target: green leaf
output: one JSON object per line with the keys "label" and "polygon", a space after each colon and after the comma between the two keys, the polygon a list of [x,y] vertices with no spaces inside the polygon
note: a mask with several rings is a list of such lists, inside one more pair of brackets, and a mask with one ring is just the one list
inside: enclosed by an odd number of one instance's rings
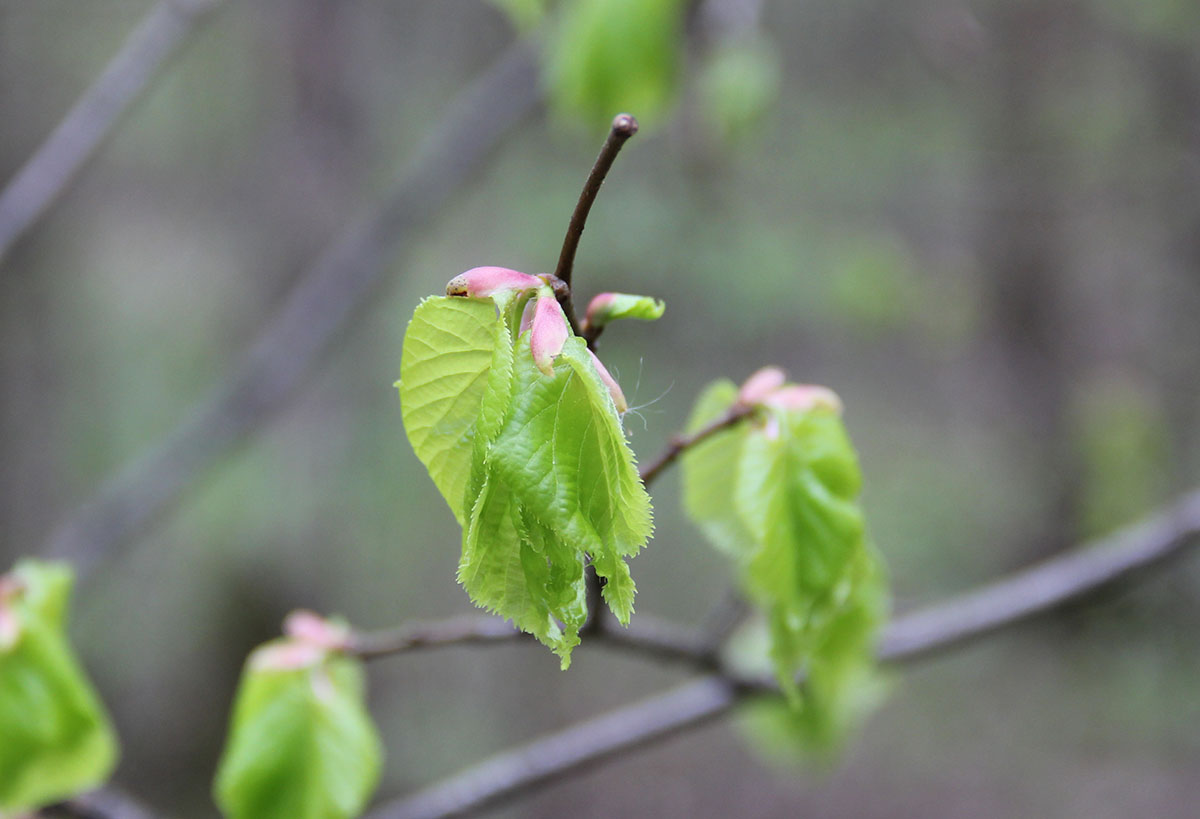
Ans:
{"label": "green leaf", "polygon": [[102,784],[110,775],[117,759],[117,744],[108,716],[69,646],[65,632],[65,620],[72,583],[72,572],[66,564],[21,561],[11,574],[0,579],[0,811],[22,811],[55,802]]}
{"label": "green leaf", "polygon": [[621,622],[628,622],[636,590],[625,560],[640,551],[652,532],[651,509],[620,424],[616,405],[582,339],[568,337],[550,376],[537,368],[531,353],[529,332],[512,342],[528,293],[498,292],[491,299],[431,298],[419,305],[406,335],[400,388],[405,424],[414,448],[463,525],[463,549],[457,576],[474,603],[507,618],[557,652],[566,668],[587,613],[584,576],[589,560],[605,583],[602,596]]}
{"label": "green leaf", "polygon": [[459,578],[475,603],[508,618],[557,652],[565,669],[587,614],[584,575],[589,557],[605,582],[603,597],[621,622],[629,622],[635,590],[625,559],[637,553],[653,531],[649,499],[640,481],[610,394],[601,380],[581,339],[568,338],[550,377],[538,370],[529,351],[527,333],[518,341],[509,396],[511,403],[502,426],[478,453],[471,482],[479,491],[466,529]]}
{"label": "green leaf", "polygon": [[412,446],[461,525],[465,522],[470,503],[465,499],[477,425],[497,428],[506,407],[507,370],[511,365],[511,339],[491,299],[432,297],[419,304],[406,332],[401,359],[399,388],[404,426]]}
{"label": "green leaf", "polygon": [[603,595],[621,622],[627,622],[632,609],[633,585],[623,558],[635,555],[653,532],[649,499],[641,483],[610,395],[594,369],[582,338],[567,340],[552,377],[543,376],[520,344],[514,372],[513,404],[505,425],[488,452],[487,463],[493,477],[509,486],[520,504],[578,552],[590,554],[600,576],[608,581]]}
{"label": "green leaf", "polygon": [[[741,424],[693,447],[684,458],[683,491],[685,510],[694,522],[698,524],[712,544],[733,558],[741,558],[751,550],[756,542],[743,522],[734,504],[734,494],[731,490],[731,480],[738,472],[741,454],[750,431],[747,424]],[[738,388],[729,380],[718,380],[710,385],[699,397],[686,428],[690,435],[722,415],[737,398]]]}
{"label": "green leaf", "polygon": [[[735,559],[746,594],[764,612],[769,638],[769,655],[776,675],[793,708],[798,729],[813,745],[834,745],[853,722],[860,691],[874,678],[873,642],[886,613],[887,595],[878,558],[866,539],[864,519],[857,500],[861,480],[855,455],[837,411],[825,406],[788,410],[768,403],[743,422],[692,448],[683,458],[685,510],[715,545]],[[689,427],[693,432],[731,407],[738,392],[732,383],[723,380],[709,387],[698,402]]]}
{"label": "green leaf", "polygon": [[621,319],[656,320],[665,313],[665,302],[653,297],[611,292],[598,295],[589,304],[586,317],[590,326],[603,326],[612,321]]}
{"label": "green leaf", "polygon": [[560,114],[578,118],[597,128],[607,127],[615,114],[624,111],[635,112],[644,126],[652,126],[674,100],[682,59],[684,3],[680,0],[577,0],[564,7],[560,34],[552,40],[548,63],[548,79],[553,105]]}
{"label": "green leaf", "polygon": [[364,705],[362,662],[334,653],[323,652],[289,638],[262,645],[248,660],[236,698],[230,732],[215,781],[215,798],[227,819],[349,819],[360,814],[379,780],[383,748]]}

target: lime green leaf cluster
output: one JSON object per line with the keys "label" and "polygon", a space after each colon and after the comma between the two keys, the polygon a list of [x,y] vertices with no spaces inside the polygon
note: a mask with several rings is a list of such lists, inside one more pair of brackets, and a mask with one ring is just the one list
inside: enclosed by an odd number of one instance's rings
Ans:
{"label": "lime green leaf cluster", "polygon": [[262,645],[248,659],[236,697],[230,731],[215,783],[215,797],[224,815],[230,819],[346,819],[359,815],[378,782],[383,754],[378,734],[365,708],[362,662],[291,637]]}
{"label": "lime green leaf cluster", "polygon": [[652,125],[674,100],[682,61],[684,1],[680,0],[576,0],[564,7],[560,34],[552,40],[548,63],[548,82],[554,107],[561,113],[581,119],[599,128],[606,127],[617,111],[635,111],[643,125]]}
{"label": "lime green leaf cluster", "polygon": [[[861,482],[856,457],[835,407],[826,404],[798,407],[765,399],[744,422],[695,446],[683,457],[685,508],[715,546],[735,559],[745,591],[765,616],[769,637],[769,653],[774,672],[793,707],[797,725],[814,745],[830,745],[846,732],[861,699],[857,693],[872,676],[874,637],[886,614],[887,596],[879,558],[866,540],[864,518],[857,499]],[[697,402],[688,426],[693,432],[721,415],[739,399],[736,385],[722,380],[710,386]],[[803,690],[796,681],[803,675]]]}
{"label": "lime green leaf cluster", "polygon": [[63,563],[20,562],[10,574],[0,577],[0,813],[32,809],[64,799],[103,783],[109,777],[117,759],[117,742],[106,713],[70,647],[65,633],[68,602],[73,580],[71,570]]}
{"label": "lime green leaf cluster", "polygon": [[652,532],[650,504],[635,467],[613,399],[582,339],[567,337],[550,375],[539,370],[531,354],[529,331],[517,335],[522,299],[498,293],[493,299],[429,298],[417,308],[405,338],[399,386],[404,420],[411,443],[464,528],[458,578],[476,604],[513,621],[555,651],[566,668],[587,613],[584,573],[589,560],[604,581],[603,598],[621,622],[629,622],[635,589],[626,561],[640,550]]}

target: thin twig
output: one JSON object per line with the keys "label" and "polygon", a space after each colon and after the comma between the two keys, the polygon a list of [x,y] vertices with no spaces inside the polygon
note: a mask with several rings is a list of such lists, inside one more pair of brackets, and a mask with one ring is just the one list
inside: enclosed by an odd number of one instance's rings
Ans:
{"label": "thin twig", "polygon": [[576,336],[581,334],[570,291],[575,257],[588,215],[604,180],[625,142],[638,131],[638,121],[631,115],[623,113],[614,118],[607,138],[586,180],[570,220],[554,274],[559,279],[567,286],[566,294],[560,300],[569,323]]}
{"label": "thin twig", "polygon": [[0,194],[0,261],[6,256],[14,242],[30,228],[62,192],[161,68],[187,38],[201,18],[218,4],[219,0],[160,0],[142,19],[101,74],[86,91]]}
{"label": "thin twig", "polygon": [[499,618],[474,615],[468,615],[442,621],[420,624],[409,624],[394,629],[376,632],[355,632],[350,639],[349,652],[365,660],[369,660],[423,649],[472,644],[492,644],[511,641],[529,636],[517,630],[510,624]]}
{"label": "thin twig", "polygon": [[648,487],[666,467],[670,466],[687,449],[700,443],[719,432],[735,425],[753,412],[753,407],[738,404],[724,414],[696,432],[686,435],[678,435],[672,438],[665,450],[655,459],[642,468],[640,475],[644,485]]}
{"label": "thin twig", "polygon": [[[374,660],[420,650],[468,645],[492,645],[533,639],[530,635],[522,632],[500,618],[480,615],[465,615],[441,621],[405,625],[382,631],[352,633],[347,649],[348,653],[365,660]],[[683,662],[695,668],[715,668],[716,652],[710,649],[703,634],[693,629],[639,614],[626,628],[611,622],[593,632],[587,644],[601,645],[642,654],[658,661]]]}
{"label": "thin twig", "polygon": [[441,121],[433,127],[389,198],[360,215],[308,268],[237,367],[162,443],[102,485],[94,497],[72,512],[51,535],[44,552],[74,561],[81,573],[125,543],[178,500],[184,489],[276,412],[304,381],[316,360],[379,281],[391,251],[429,222],[433,214],[482,164],[501,139],[523,121],[539,100],[535,60],[524,43],[511,48],[491,69],[451,103]]}
{"label": "thin twig", "polygon": [[158,819],[159,815],[136,798],[114,785],[110,784],[99,789],[85,793],[40,811],[37,815],[51,819],[62,817],[69,819]]}
{"label": "thin twig", "polygon": [[[735,680],[728,673],[704,676],[673,690],[539,738],[466,769],[412,795],[386,803],[368,815],[368,819],[437,819],[459,815],[499,803],[582,769],[595,770],[595,765],[620,753],[644,747],[706,723],[732,709],[739,702],[769,689],[767,681]],[[1200,534],[1200,494],[1197,490],[1146,521],[973,592],[898,618],[884,633],[878,658],[897,666],[918,661],[941,649],[953,649],[971,640],[1020,623],[1179,554]]]}

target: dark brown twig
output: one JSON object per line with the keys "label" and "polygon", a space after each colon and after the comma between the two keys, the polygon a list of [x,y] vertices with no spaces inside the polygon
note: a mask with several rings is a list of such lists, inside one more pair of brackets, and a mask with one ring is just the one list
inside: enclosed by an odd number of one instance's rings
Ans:
{"label": "dark brown twig", "polygon": [[674,436],[666,448],[659,456],[643,467],[640,473],[643,484],[648,487],[664,469],[671,465],[675,460],[689,448],[700,443],[719,432],[735,425],[752,414],[754,408],[739,404],[731,408],[727,412],[704,427],[691,434]]}
{"label": "dark brown twig", "polygon": [[427,224],[440,205],[465,183],[508,133],[520,124],[540,99],[535,62],[526,44],[512,47],[496,64],[450,105],[442,120],[433,127],[389,198],[360,215],[308,268],[237,367],[162,443],[117,475],[106,480],[92,499],[73,511],[53,532],[43,552],[74,561],[81,574],[132,538],[173,504],[218,458],[232,450],[285,404],[307,377],[320,353],[329,345],[379,281],[391,251]]}
{"label": "dark brown twig", "polygon": [[607,138],[586,180],[570,220],[554,274],[567,285],[567,293],[560,301],[574,335],[582,335],[575,311],[570,291],[574,260],[588,215],[604,180],[625,142],[638,131],[638,122],[632,115],[623,113],[614,118]]}
{"label": "dark brown twig", "polygon": [[[662,694],[544,736],[464,770],[413,795],[387,803],[368,815],[368,819],[435,819],[460,815],[505,801],[545,783],[595,765],[618,754],[642,748],[704,724],[725,713],[745,698],[771,690],[767,681],[737,680],[724,673],[704,676]],[[880,660],[899,666],[918,661],[941,649],[952,649],[974,639],[1020,623],[1179,554],[1200,535],[1200,494],[1197,490],[1146,521],[970,593],[898,618],[885,631],[879,650]]]}
{"label": "dark brown twig", "polygon": [[217,5],[221,0],[161,0],[150,9],[100,75],[78,100],[55,129],[37,149],[0,194],[0,261],[4,258],[15,241],[29,229],[63,191],[162,67],[192,32],[202,16]]}

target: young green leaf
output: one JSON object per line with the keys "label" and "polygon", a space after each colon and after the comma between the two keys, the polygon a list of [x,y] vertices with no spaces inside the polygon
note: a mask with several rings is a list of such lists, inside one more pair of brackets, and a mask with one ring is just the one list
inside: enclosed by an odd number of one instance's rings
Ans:
{"label": "young green leaf", "polygon": [[649,498],[642,486],[610,395],[591,361],[582,338],[570,338],[564,346],[555,376],[548,378],[535,369],[531,358],[519,353],[514,369],[513,403],[505,425],[488,451],[487,462],[491,477],[510,487],[518,502],[577,553],[590,555],[601,577],[607,579],[603,596],[621,622],[627,622],[632,610],[633,584],[623,560],[638,553],[652,532]]}
{"label": "young green leaf", "polygon": [[403,422],[411,444],[460,523],[465,523],[471,501],[464,499],[471,461],[477,424],[496,426],[508,403],[503,393],[484,405],[484,396],[507,388],[506,359],[511,359],[511,342],[505,322],[499,317],[492,299],[432,297],[419,304],[406,332],[401,359],[399,388]]}
{"label": "young green leaf", "polygon": [[665,313],[665,303],[661,300],[652,297],[610,292],[597,294],[589,303],[586,313],[585,322],[588,327],[593,328],[604,327],[607,323],[620,319],[635,319],[647,321],[656,320]]}
{"label": "young green leaf", "polygon": [[475,603],[511,620],[554,650],[566,668],[587,614],[585,570],[590,560],[605,583],[602,596],[621,622],[629,622],[635,589],[625,560],[640,551],[652,532],[650,505],[618,418],[626,406],[619,387],[581,339],[574,337],[551,289],[543,280],[505,268],[480,267],[454,278],[446,290],[455,297],[427,299],[418,307],[406,335],[399,387],[409,439],[463,526],[463,549],[457,577]]}
{"label": "young green leaf", "polygon": [[248,659],[236,697],[229,736],[220,763],[214,787],[215,798],[227,819],[347,819],[359,815],[378,782],[383,750],[375,728],[365,708],[361,661],[349,658],[325,646],[299,637],[288,637],[260,646]]}
{"label": "young green leaf", "polygon": [[0,577],[0,813],[32,809],[64,799],[105,782],[117,760],[117,745],[108,717],[69,646],[65,632],[65,622],[72,581],[71,570],[65,564],[20,561],[12,573]]}
{"label": "young green leaf", "polygon": [[[715,383],[701,396],[689,425],[695,431],[739,402],[755,410],[745,422],[716,434],[683,456],[685,509],[715,545],[736,559],[746,593],[763,612],[769,635],[769,654],[776,674],[811,742],[831,745],[851,721],[853,690],[873,674],[873,638],[886,613],[886,594],[877,557],[866,539],[864,518],[857,501],[860,479],[856,457],[840,419],[836,397],[822,388],[791,386],[760,374],[739,391],[730,381]],[[806,678],[802,691],[797,682],[799,674]]]}

